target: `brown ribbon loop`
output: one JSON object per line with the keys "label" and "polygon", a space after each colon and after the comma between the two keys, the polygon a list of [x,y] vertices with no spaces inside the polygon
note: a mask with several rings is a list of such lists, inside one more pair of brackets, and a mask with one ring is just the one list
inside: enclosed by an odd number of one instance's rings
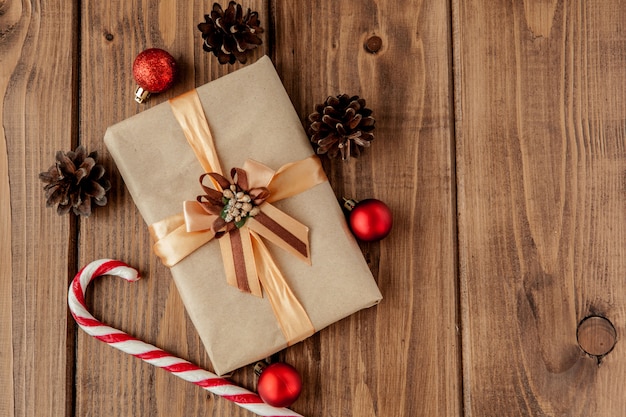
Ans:
{"label": "brown ribbon loop", "polygon": [[[315,155],[303,160],[287,164],[275,172],[261,163],[251,160],[245,161],[244,166],[250,188],[265,187],[270,190],[270,197],[260,206],[261,212],[254,217],[249,218],[241,228],[233,230],[219,238],[224,267],[228,283],[254,295],[262,296],[261,285],[267,295],[280,327],[289,345],[304,339],[314,333],[314,328],[306,312],[289,287],[260,236],[311,265],[308,238],[309,228],[269,203],[293,196],[327,180],[319,160]],[[150,231],[155,241],[154,250],[166,266],[171,267],[214,238],[216,233],[210,228],[217,216],[206,212],[197,201],[186,201],[184,205],[184,212],[164,219],[151,225]],[[192,91],[170,101],[173,113],[179,122],[186,138],[205,172],[216,172],[222,175],[222,171],[209,127],[196,91]],[[221,191],[219,184],[211,177],[215,189]]]}

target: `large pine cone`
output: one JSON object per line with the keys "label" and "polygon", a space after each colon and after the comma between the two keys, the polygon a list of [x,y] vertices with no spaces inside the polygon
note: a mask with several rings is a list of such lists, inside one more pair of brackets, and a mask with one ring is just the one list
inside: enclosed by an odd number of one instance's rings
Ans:
{"label": "large pine cone", "polygon": [[87,155],[86,151],[82,146],[78,146],[75,151],[64,152],[59,150],[56,154],[56,162],[45,172],[39,173],[39,178],[46,184],[44,188],[48,207],[57,205],[57,213],[62,216],[72,210],[76,215],[90,216],[92,207],[92,201],[99,206],[104,206],[107,202],[106,192],[111,188],[110,182],[104,178],[105,170],[103,166],[97,163],[97,152],[93,152]]}
{"label": "large pine cone", "polygon": [[308,131],[311,142],[317,145],[317,154],[327,154],[332,158],[341,155],[342,160],[348,160],[352,156],[358,157],[360,153],[360,147],[369,147],[374,137],[373,133],[375,120],[371,115],[373,110],[366,108],[365,100],[356,96],[349,96],[344,94],[335,97],[331,96],[327,98],[325,102],[316,106],[316,111],[309,116],[310,125]]}
{"label": "large pine cone", "polygon": [[263,33],[258,16],[258,12],[249,9],[244,16],[242,6],[234,1],[230,1],[228,8],[224,11],[218,3],[214,3],[213,8],[210,15],[205,15],[205,22],[199,24],[198,29],[202,32],[203,44],[203,49],[208,52],[212,52],[218,59],[220,64],[233,63],[237,60],[242,64],[247,62],[247,51],[253,49],[262,44],[262,39],[257,35]]}

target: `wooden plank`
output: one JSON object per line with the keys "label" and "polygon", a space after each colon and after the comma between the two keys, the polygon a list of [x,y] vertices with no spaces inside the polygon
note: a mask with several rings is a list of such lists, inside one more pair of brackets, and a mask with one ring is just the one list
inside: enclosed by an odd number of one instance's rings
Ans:
{"label": "wooden plank", "polygon": [[51,0],[35,7],[28,2],[9,1],[0,4],[0,126],[0,324],[0,360],[1,374],[0,415],[7,416],[68,415],[72,392],[68,377],[71,373],[73,359],[72,352],[65,349],[68,338],[66,297],[69,249],[71,238],[70,217],[57,217],[54,209],[46,209],[44,194],[37,175],[54,163],[55,150],[71,150],[72,144],[73,95],[75,91],[74,60],[76,10],[73,4]]}
{"label": "wooden plank", "polygon": [[626,163],[626,100],[623,94],[626,72],[624,47],[626,8],[619,1],[453,1],[453,6],[458,170],[460,275],[462,290],[464,400],[467,416],[557,416],[621,415],[626,407],[626,398],[621,391],[626,370],[625,346],[618,342],[599,367],[596,358],[586,355],[577,345],[577,324],[591,314],[607,317],[614,324],[619,339],[625,329],[626,276],[624,170]]}
{"label": "wooden plank", "polygon": [[[3,325],[0,329],[0,369],[5,370],[0,377],[0,385],[5,388],[0,399],[0,412],[10,417],[14,416],[14,399],[13,364],[14,360],[13,345],[12,281],[13,279],[11,241],[12,232],[11,221],[11,202],[7,140],[4,127],[4,121],[8,118],[4,113],[4,100],[0,100],[0,116],[2,123],[0,123],[0,266],[0,321]],[[4,64],[0,70],[0,96],[5,97],[11,75],[15,69],[21,52],[21,48],[27,31],[23,23],[21,29],[9,43],[0,39],[1,53],[0,58]],[[13,7],[13,12],[0,17],[0,29],[3,33],[18,24],[21,19],[28,20],[28,15],[24,18],[21,12],[16,6],[8,4]]]}
{"label": "wooden plank", "polygon": [[[376,139],[360,158],[346,162],[324,160],[324,166],[338,197],[377,198],[388,203],[395,215],[394,231],[384,241],[361,245],[385,298],[379,306],[359,313],[324,330],[312,338],[287,350],[280,356],[302,371],[305,384],[303,399],[295,405],[296,410],[308,416],[336,415],[349,416],[461,416],[461,394],[457,307],[453,147],[453,125],[450,50],[450,11],[445,1],[381,1],[375,2],[318,0],[309,2],[276,1],[274,59],[289,94],[304,124],[306,116],[329,95],[354,94],[365,98],[377,121]],[[381,38],[382,45],[376,53],[369,52],[363,45]]]}
{"label": "wooden plank", "polygon": [[[203,51],[201,35],[196,27],[211,10],[213,2],[192,2],[167,0],[149,5],[138,1],[118,2],[101,2],[83,1],[81,9],[81,88],[80,141],[93,150],[98,150],[111,176],[113,187],[110,193],[110,203],[80,225],[80,263],[84,264],[99,258],[110,257],[122,260],[139,269],[144,279],[134,284],[106,278],[95,282],[87,301],[95,316],[107,323],[202,366],[210,368],[208,357],[185,311],[170,274],[152,252],[147,226],[136,209],[102,141],[106,128],[111,125],[238,68],[243,65],[219,65],[215,57]],[[199,388],[116,350],[80,332],[78,337],[76,415],[103,416],[188,416],[211,415],[248,416],[252,414],[224,400],[215,398]],[[181,72],[176,84],[168,91],[151,97],[145,104],[139,105],[133,99],[135,84],[132,74],[132,62],[141,51],[152,47],[165,49],[176,58]],[[233,374],[233,380],[252,389],[254,382],[253,367],[247,367]],[[259,11],[262,24],[267,23],[267,2],[257,0],[244,2],[244,6]],[[254,62],[268,47],[267,37],[264,47],[257,50],[249,62]]]}

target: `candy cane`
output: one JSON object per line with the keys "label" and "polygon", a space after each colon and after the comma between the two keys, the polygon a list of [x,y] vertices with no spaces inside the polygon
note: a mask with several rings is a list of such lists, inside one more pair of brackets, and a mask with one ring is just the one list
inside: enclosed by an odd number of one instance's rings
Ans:
{"label": "candy cane", "polygon": [[277,408],[264,403],[258,395],[241,387],[235,385],[231,382],[154,346],[132,337],[120,330],[107,326],[93,317],[87,309],[85,301],[85,294],[88,284],[97,277],[103,275],[112,275],[120,277],[128,281],[135,281],[140,278],[138,271],[119,261],[108,259],[102,259],[90,263],[80,270],[73,280],[68,293],[68,304],[71,312],[78,325],[88,334],[126,353],[139,358],[148,363],[163,369],[212,393],[230,401],[261,416],[281,416],[298,417],[302,416],[286,408]]}

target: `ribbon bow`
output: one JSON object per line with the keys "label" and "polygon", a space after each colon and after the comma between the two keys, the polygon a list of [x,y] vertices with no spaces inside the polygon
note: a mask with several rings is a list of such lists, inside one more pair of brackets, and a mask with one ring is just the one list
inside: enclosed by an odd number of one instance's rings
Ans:
{"label": "ribbon bow", "polygon": [[[242,168],[231,169],[232,183],[223,176],[209,127],[196,92],[192,91],[170,101],[173,112],[198,160],[206,172],[200,178],[200,184],[205,193],[197,197],[196,201],[184,201],[182,213],[164,219],[151,225],[150,230],[155,241],[154,250],[166,266],[173,266],[200,247],[215,238],[219,241],[228,284],[261,297],[263,287],[289,346],[313,334],[315,330],[306,312],[289,287],[260,236],[311,265],[307,227],[270,203],[295,195],[327,180],[318,158],[314,156],[292,163],[287,164],[275,171],[260,163],[250,159],[245,162]],[[203,184],[206,178],[211,180],[212,188]]]}
{"label": "ribbon bow", "polygon": [[[228,282],[243,291],[262,297],[257,264],[253,246],[253,239],[257,240],[261,236],[310,264],[310,256],[307,227],[272,205],[267,201],[272,194],[274,171],[262,164],[252,160],[247,160],[242,168],[231,169],[232,183],[219,173],[205,173],[199,179],[205,194],[197,197],[197,201],[185,201],[184,206],[184,216],[187,233],[200,232],[210,229],[215,238],[219,238]],[[203,184],[205,177],[211,177],[215,188],[211,188]]]}

